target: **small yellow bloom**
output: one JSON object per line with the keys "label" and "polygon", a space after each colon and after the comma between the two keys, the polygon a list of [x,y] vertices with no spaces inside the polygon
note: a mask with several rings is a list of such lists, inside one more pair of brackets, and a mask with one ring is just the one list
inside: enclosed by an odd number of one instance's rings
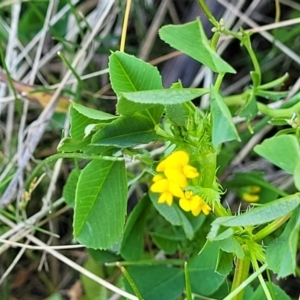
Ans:
{"label": "small yellow bloom", "polygon": [[[178,150],[180,151],[176,151],[169,155],[169,156],[159,163],[156,169],[157,172],[164,172],[167,177],[171,175],[172,173],[176,172],[177,176],[180,172],[181,174],[181,178],[183,175],[186,179],[188,178],[192,179],[197,177],[200,175],[199,174],[196,168],[188,164],[189,160],[189,156],[188,153],[182,150]],[[173,177],[176,176],[175,174]]]}
{"label": "small yellow bloom", "polygon": [[184,197],[180,198],[179,203],[180,207],[185,211],[191,211],[194,216],[198,216],[201,212],[201,211],[206,215],[208,215],[211,209],[209,205],[207,205],[205,201],[198,195],[194,195],[192,191],[186,191],[184,195]]}
{"label": "small yellow bloom", "polygon": [[183,167],[183,172],[186,177],[191,179],[196,178],[199,176],[199,173],[195,167],[188,165],[187,165]]}
{"label": "small yellow bloom", "polygon": [[[153,183],[150,188],[152,192],[161,194],[158,200],[159,203],[166,203],[171,206],[173,202],[173,197],[184,198],[184,194],[183,189],[188,186],[188,179],[198,178],[199,174],[196,168],[188,164],[189,162],[189,157],[188,153],[182,150],[180,150],[172,153],[158,164],[156,171],[161,172],[153,177]],[[193,207],[197,205],[198,201]],[[187,210],[190,211],[191,209]]]}
{"label": "small yellow bloom", "polygon": [[183,173],[179,170],[174,168],[175,169],[170,168],[166,168],[164,173],[167,179],[175,183],[182,188],[183,188],[187,187],[188,183],[187,179]]}
{"label": "small yellow bloom", "polygon": [[189,161],[189,158],[188,153],[182,150],[178,150],[180,151],[176,151],[171,154],[161,162],[158,165],[156,169],[159,172],[164,172],[166,168],[170,168],[174,169],[175,168],[181,169],[184,167],[183,166],[187,165]]}
{"label": "small yellow bloom", "polygon": [[241,195],[243,200],[248,202],[251,203],[259,201],[260,198],[258,193],[261,191],[261,187],[259,186],[254,185],[252,186],[245,187],[245,188]]}
{"label": "small yellow bloom", "polygon": [[248,193],[243,193],[242,196],[243,200],[244,200],[251,203],[256,202],[259,200],[259,195],[252,194]]}
{"label": "small yellow bloom", "polygon": [[161,194],[158,200],[158,203],[165,203],[165,202],[170,206],[172,205],[173,201],[173,196],[177,197],[179,198],[183,196],[183,192],[181,188],[175,183],[165,178],[160,178],[160,180],[157,176],[155,179],[156,181],[151,185],[150,190],[154,193],[159,193]]}

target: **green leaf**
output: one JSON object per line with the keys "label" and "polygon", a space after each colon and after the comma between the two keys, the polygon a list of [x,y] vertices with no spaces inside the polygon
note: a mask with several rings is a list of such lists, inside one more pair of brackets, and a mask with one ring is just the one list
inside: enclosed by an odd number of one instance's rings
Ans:
{"label": "green leaf", "polygon": [[[265,282],[269,290],[270,291],[274,291],[274,295],[276,297],[271,299],[273,300],[291,300],[291,299],[279,286],[269,282]],[[250,300],[267,300],[267,298],[263,289],[261,285],[259,285],[255,292],[252,295],[249,299]]]}
{"label": "green leaf", "polygon": [[255,95],[258,96],[262,97],[266,99],[274,101],[278,101],[284,98],[288,95],[289,91],[269,91],[257,89],[256,91],[255,89]]}
{"label": "green leaf", "polygon": [[112,53],[109,59],[109,68],[110,76],[112,87],[116,94],[120,96],[120,93],[149,90],[162,89],[162,84],[161,77],[156,67],[153,66],[146,62],[131,55],[121,52],[117,51]]}
{"label": "green leaf", "polygon": [[217,54],[211,47],[206,36],[201,23],[199,19],[198,20],[182,25],[169,25],[162,27],[159,31],[160,38],[169,44],[173,47],[190,56],[201,63],[208,67],[213,71],[219,73],[236,73],[234,69]]}
{"label": "green leaf", "polygon": [[71,125],[70,134],[73,140],[81,140],[84,138],[85,134],[85,130],[86,126],[91,125],[89,124],[94,124],[96,121],[80,113],[72,106],[70,108]]}
{"label": "green leaf", "polygon": [[242,247],[235,238],[231,236],[225,239],[219,240],[218,242],[219,248],[225,252],[234,254],[240,259],[244,258],[244,252]]}
{"label": "green leaf", "polygon": [[162,109],[163,111],[163,106],[158,104],[152,104],[133,102],[131,101],[126,99],[122,93],[122,96],[120,96],[117,106],[117,111],[119,114],[126,115],[130,115],[134,114],[138,112],[141,112],[147,109],[148,110],[155,108],[159,109],[161,116]]}
{"label": "green leaf", "polygon": [[72,102],[72,107],[79,113],[84,116],[88,117],[89,119],[98,120],[102,121],[115,119],[118,118],[117,116],[104,112],[94,109],[84,106],[74,102]]}
{"label": "green leaf", "polygon": [[99,264],[104,264],[104,263],[120,261],[121,259],[121,257],[117,255],[113,252],[111,250],[107,250],[95,249],[90,248],[88,249],[87,249],[89,254],[93,259],[93,260]]}
{"label": "green leaf", "polygon": [[292,135],[278,135],[280,136],[275,136],[271,138],[264,140],[263,143],[254,147],[254,151],[258,154],[277,166],[291,174],[293,174],[296,166],[300,160],[300,156],[299,143],[296,137]]}
{"label": "green leaf", "polygon": [[[126,269],[132,278],[134,282],[144,299],[159,300],[173,300],[178,299],[182,292],[184,288],[184,278],[182,270],[178,268],[163,266],[130,266],[126,268]],[[127,291],[133,293],[133,292],[127,281],[125,281],[125,286]]]}
{"label": "green leaf", "polygon": [[188,264],[192,289],[193,293],[208,296],[215,292],[221,285],[225,278],[225,276],[218,274],[215,270],[217,265],[219,249],[217,243],[211,243],[206,245],[199,255],[192,259]]}
{"label": "green leaf", "polygon": [[145,91],[135,92],[131,92],[123,93],[122,96],[129,100],[133,102],[140,103],[151,104],[155,104],[170,105],[183,103],[194,99],[208,93],[210,89],[200,88],[187,88],[183,89],[165,89]]}
{"label": "green leaf", "polygon": [[[90,278],[81,274],[80,277],[85,296],[84,296],[83,300],[107,299],[109,297],[108,294],[108,290],[101,285]],[[103,267],[101,266],[97,263],[90,257],[88,257],[88,258],[85,262],[83,267],[87,270],[99,277],[103,278],[105,275],[103,271]]]}
{"label": "green leaf", "polygon": [[162,237],[151,234],[153,241],[159,248],[159,249],[163,250],[166,254],[170,254],[171,255],[176,253],[178,246],[178,242],[171,240],[167,238]]}
{"label": "green leaf", "polygon": [[163,203],[158,203],[158,198],[159,196],[160,195],[149,192],[149,197],[157,211],[169,222],[173,225],[177,226],[181,226],[181,220],[178,214],[178,212],[175,205],[169,206],[167,204]]}
{"label": "green leaf", "polygon": [[[157,68],[131,55],[117,51],[112,54],[109,59],[109,70],[112,87],[116,94],[118,95],[119,99],[117,106],[117,112],[120,114],[132,114],[139,111],[152,108],[155,105],[140,104],[133,103],[120,96],[121,93],[130,92],[152,90],[162,89],[162,80]],[[161,115],[163,110],[161,106],[158,109]]]}
{"label": "green leaf", "polygon": [[141,115],[136,115],[132,116],[123,116],[109,124],[95,133],[92,139],[92,145],[112,146],[121,147],[123,148],[130,147],[140,144],[149,143],[157,137],[155,131],[155,125],[152,120],[145,116]]}
{"label": "green leaf", "polygon": [[227,276],[232,270],[234,257],[232,253],[228,253],[221,250],[219,252],[218,258],[218,262],[217,266],[216,271],[221,275]]}
{"label": "green leaf", "polygon": [[140,260],[143,254],[144,246],[144,232],[146,221],[146,216],[151,202],[148,196],[144,196],[135,207],[131,213],[126,224],[125,228],[121,242],[120,252],[122,256],[125,260],[134,261]]}
{"label": "green leaf", "polygon": [[[297,266],[296,257],[297,249],[299,233],[300,225],[300,211],[299,206],[294,212],[283,232],[281,235],[270,243],[267,248],[266,255],[269,268],[273,271],[278,274],[278,279],[281,278],[287,277],[288,275],[295,274],[296,264]],[[280,263],[278,263],[278,257],[280,257]]]}
{"label": "green leaf", "polygon": [[81,243],[91,248],[96,248],[106,249],[112,247],[115,243],[119,241],[125,221],[127,194],[127,184],[126,171],[124,162],[116,161],[108,161],[92,160],[81,172],[76,191],[75,207],[74,212],[74,237]]}
{"label": "green leaf", "polygon": [[65,200],[66,203],[73,208],[74,208],[75,204],[75,193],[77,184],[79,179],[80,173],[81,172],[80,170],[76,168],[77,169],[73,169],[69,175],[66,184],[64,185],[63,192],[63,196]]}
{"label": "green leaf", "polygon": [[254,96],[249,94],[247,98],[247,100],[245,104],[240,110],[238,113],[239,116],[244,117],[248,120],[251,120],[257,116],[258,110],[257,106],[256,99]]}
{"label": "green leaf", "polygon": [[295,167],[294,174],[293,173],[294,177],[294,180],[296,188],[300,191],[300,160]]}
{"label": "green leaf", "polygon": [[212,125],[212,142],[215,149],[223,142],[230,141],[235,139],[240,140],[237,131],[233,122],[232,117],[228,108],[224,102],[221,95],[211,86],[211,103]]}
{"label": "green leaf", "polygon": [[213,240],[216,238],[218,231],[221,225],[226,227],[239,226],[254,226],[264,224],[270,222],[287,214],[294,210],[300,203],[300,194],[298,193],[296,194],[281,198],[275,201],[270,202],[262,206],[253,209],[243,214],[237,216],[227,217],[221,217],[213,221],[211,230],[208,235],[208,239]]}
{"label": "green leaf", "polygon": [[78,139],[80,140],[70,138],[70,137],[63,138],[60,142],[57,148],[58,151],[61,152],[76,152],[78,151],[85,152],[85,148],[90,144],[92,136],[89,136],[84,139]]}
{"label": "green leaf", "polygon": [[186,213],[179,207],[177,203],[173,203],[173,205],[169,206],[164,203],[158,203],[158,199],[159,195],[149,192],[149,196],[154,206],[161,215],[169,222],[173,225],[182,227],[188,239],[192,240],[196,231],[197,231],[203,222],[205,217],[203,214],[197,217],[192,216],[190,213]]}

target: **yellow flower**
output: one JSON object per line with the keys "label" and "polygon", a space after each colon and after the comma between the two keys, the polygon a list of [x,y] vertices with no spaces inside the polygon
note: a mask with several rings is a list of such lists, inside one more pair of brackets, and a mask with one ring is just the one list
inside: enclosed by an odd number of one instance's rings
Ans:
{"label": "yellow flower", "polygon": [[156,169],[157,172],[164,172],[167,177],[169,175],[176,171],[177,174],[181,173],[185,178],[191,178],[189,179],[195,178],[199,176],[199,174],[196,168],[188,164],[189,160],[189,156],[188,153],[182,150],[178,150],[180,151],[176,151],[171,154],[161,162],[158,165]]}
{"label": "yellow flower", "polygon": [[166,203],[170,206],[172,205],[173,201],[173,196],[180,198],[184,195],[182,189],[175,183],[165,178],[164,178],[160,175],[155,175],[153,179],[154,183],[151,185],[150,190],[154,193],[159,193],[161,194],[158,200],[158,203]]}
{"label": "yellow flower", "polygon": [[189,162],[189,157],[188,153],[182,150],[174,152],[167,157],[158,164],[156,171],[161,172],[153,177],[153,183],[150,188],[152,192],[161,194],[158,200],[158,203],[166,203],[170,206],[173,202],[173,197],[184,198],[184,194],[183,189],[188,186],[188,179],[198,178],[199,174],[196,168],[188,164]]}
{"label": "yellow flower", "polygon": [[209,205],[198,195],[194,195],[192,191],[186,191],[184,195],[184,197],[180,198],[179,203],[180,206],[183,210],[188,212],[191,211],[194,216],[198,216],[201,212],[201,211],[206,215],[208,215],[211,209]]}
{"label": "yellow flower", "polygon": [[244,200],[250,203],[251,203],[259,201],[260,198],[258,193],[261,191],[261,187],[259,186],[253,185],[255,186],[249,186],[245,188],[241,195],[243,199]]}

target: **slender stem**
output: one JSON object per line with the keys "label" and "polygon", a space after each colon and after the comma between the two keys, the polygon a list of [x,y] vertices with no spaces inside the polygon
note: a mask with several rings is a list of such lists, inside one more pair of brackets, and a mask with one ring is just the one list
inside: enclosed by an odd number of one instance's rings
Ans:
{"label": "slender stem", "polygon": [[233,37],[241,41],[247,50],[250,57],[255,71],[258,75],[259,76],[258,85],[260,85],[261,81],[261,71],[260,66],[258,62],[257,58],[252,48],[252,47],[249,34],[245,33],[243,35],[239,34],[227,29],[224,29],[223,31],[224,33]]}
{"label": "slender stem", "polygon": [[124,52],[125,47],[126,35],[127,30],[128,26],[128,22],[130,11],[131,4],[131,0],[127,0],[126,3],[126,8],[125,12],[123,25],[122,32],[121,40],[120,45],[120,51],[123,52]]}
{"label": "slender stem", "polygon": [[248,277],[245,281],[240,284],[242,285],[239,286],[232,292],[226,297],[222,300],[230,300],[235,299],[234,297],[250,284],[253,280],[257,278],[258,274],[260,274],[266,270],[267,268],[267,264],[265,264],[262,266],[256,271]]}
{"label": "slender stem", "polygon": [[221,32],[215,32],[213,36],[212,37],[211,41],[210,45],[211,43],[211,48],[215,51],[216,51],[218,42],[219,41],[220,33]]}
{"label": "slender stem", "polygon": [[133,280],[129,273],[127,271],[121,264],[117,263],[117,265],[120,269],[124,276],[127,280],[134,292],[138,298],[139,300],[143,300],[143,298],[141,294]]}
{"label": "slender stem", "polygon": [[219,73],[216,80],[214,87],[217,92],[219,91],[224,77],[225,73]]}
{"label": "slender stem", "polygon": [[274,221],[265,227],[254,235],[254,241],[259,241],[263,239],[265,237],[269,235],[280,227],[290,218],[291,214],[291,213],[288,214]]}
{"label": "slender stem", "polygon": [[200,172],[205,174],[205,176],[201,176],[201,186],[205,188],[213,188],[213,187],[215,180],[216,175],[215,175],[217,163],[217,156],[216,152],[211,152],[204,155],[201,158],[201,168]]}
{"label": "slender stem", "polygon": [[219,217],[231,216],[230,212],[226,210],[224,206],[221,204],[215,204],[213,208],[213,211],[216,216]]}
{"label": "slender stem", "polygon": [[186,299],[188,300],[192,300],[193,298],[192,294],[191,285],[188,269],[188,265],[186,261],[184,264],[185,281],[186,289]]}
{"label": "slender stem", "polygon": [[293,106],[288,108],[274,109],[267,106],[259,102],[257,102],[257,104],[259,111],[260,111],[266,115],[268,115],[272,117],[283,117],[290,118],[293,114],[294,113],[300,112],[300,102],[299,102]]}
{"label": "slender stem", "polygon": [[[257,101],[257,106],[259,111],[262,113],[271,117],[280,117],[291,118],[291,116],[295,113],[296,113],[300,112],[300,101],[298,101],[294,104],[290,103],[289,102],[284,104],[283,107],[287,107],[288,108],[279,108],[277,109],[271,108],[266,105],[262,103]],[[243,105],[247,96],[247,94],[251,91],[249,90],[237,95],[229,96],[224,98],[224,102],[229,106]],[[293,105],[289,107],[287,106],[292,104]]]}
{"label": "slender stem", "polygon": [[275,0],[275,9],[276,7],[275,16],[275,23],[279,22],[280,20],[281,11],[280,4],[279,0]]}
{"label": "slender stem", "polygon": [[[250,260],[246,257],[242,258],[244,259],[237,259],[237,261],[234,276],[231,290],[232,292],[236,290],[243,282],[244,281],[248,278],[250,265]],[[244,293],[244,289],[241,289],[238,294],[236,294],[234,298],[231,299],[238,300],[242,300],[243,298]]]}
{"label": "slender stem", "polygon": [[199,3],[203,11],[206,15],[210,22],[216,27],[218,27],[218,22],[214,17],[210,11],[210,10],[206,4],[204,0],[198,0]]}
{"label": "slender stem", "polygon": [[[272,297],[268,288],[265,283],[264,279],[260,273],[258,276],[258,278],[259,280],[263,290],[264,290],[265,295],[267,299],[268,300],[272,300]],[[251,259],[254,270],[256,270],[256,272],[259,268],[257,261],[253,252],[254,251],[250,251]]]}

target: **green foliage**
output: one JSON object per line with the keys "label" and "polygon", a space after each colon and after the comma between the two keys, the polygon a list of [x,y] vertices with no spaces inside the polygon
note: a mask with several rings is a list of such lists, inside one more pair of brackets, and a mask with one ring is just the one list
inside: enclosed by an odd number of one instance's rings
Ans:
{"label": "green foliage", "polygon": [[[215,82],[210,88],[183,88],[180,82],[174,83],[171,88],[163,89],[161,76],[157,68],[131,55],[117,51],[111,54],[109,60],[109,73],[112,88],[117,97],[116,116],[74,103],[70,107],[71,124],[70,135],[62,140],[58,148],[62,157],[75,158],[76,168],[70,174],[63,193],[66,203],[74,208],[74,236],[79,242],[92,249],[89,254],[99,263],[121,261],[118,265],[121,269],[126,290],[145,299],[182,299],[184,292],[188,300],[192,299],[194,294],[209,297],[240,300],[242,296],[239,290],[246,286],[245,299],[271,299],[270,293],[277,299],[286,299],[286,295],[279,287],[264,283],[264,278],[259,269],[268,266],[280,278],[296,273],[296,255],[298,248],[300,196],[293,187],[287,192],[277,187],[257,172],[234,173],[225,183],[216,178],[234,158],[235,151],[250,139],[252,133],[263,129],[272,116],[281,125],[290,126],[256,146],[252,155],[259,155],[293,176],[295,188],[300,188],[299,116],[300,111],[297,99],[287,107],[272,109],[258,100],[262,98],[277,101],[288,95],[286,91],[273,90],[285,82],[287,75],[263,84],[260,66],[251,45],[250,34],[243,31],[236,33],[224,28],[223,21],[219,23],[210,16],[214,24],[214,36],[210,42],[206,37],[200,20],[181,25],[167,25],[160,29],[159,35],[167,43],[198,61],[217,74]],[[234,69],[215,52],[218,38],[224,33],[238,39],[245,48],[253,65],[251,74],[252,85],[245,88],[242,94],[223,97],[221,89],[223,79],[226,73],[235,73]],[[246,201],[254,197],[257,207],[240,208],[237,212],[222,204],[222,197],[226,192],[218,182],[224,183],[224,188],[235,192]],[[207,109],[201,110],[191,101],[207,94],[211,103]],[[157,143],[166,145],[165,159],[160,159],[152,153]],[[246,126],[236,126],[233,117],[234,112],[245,119]],[[259,112],[268,116],[257,124],[251,124]],[[128,201],[137,203],[126,218]],[[281,233],[275,239],[273,233],[281,227]],[[258,289],[252,282],[257,277],[260,283]],[[163,253],[163,260],[155,259],[159,253]],[[85,281],[85,288],[90,289],[91,282]],[[278,265],[278,253],[284,257]],[[244,260],[250,263],[248,267],[241,265]],[[175,152],[179,155],[174,160],[170,158]],[[200,0],[204,9],[208,13],[205,3]],[[97,296],[88,294],[86,300]],[[243,266],[236,270],[235,264]],[[173,254],[176,260],[168,259]],[[244,130],[247,126],[251,133]]]}
{"label": "green foliage", "polygon": [[[92,248],[100,248],[104,249],[109,248],[119,241],[123,228],[125,220],[127,195],[127,186],[125,166],[123,162],[111,161],[100,161],[94,160],[89,163],[80,174],[76,190],[74,222],[74,236],[82,243]],[[115,180],[119,183],[116,189],[113,183]],[[101,233],[98,232],[100,228]]]}
{"label": "green foliage", "polygon": [[168,43],[173,47],[179,50],[205,65],[214,72],[219,73],[235,73],[235,70],[231,66],[218,56],[218,55],[211,47],[208,41],[201,24],[200,20],[198,20],[182,25],[168,25],[161,28],[159,32],[161,39]]}
{"label": "green foliage", "polygon": [[[126,269],[130,275],[135,283],[137,287],[144,299],[149,299],[158,300],[162,299],[167,300],[173,300],[178,299],[182,292],[184,288],[184,275],[182,270],[178,268],[173,267],[161,266],[131,266]],[[126,291],[133,292],[129,284],[125,281]]]}

